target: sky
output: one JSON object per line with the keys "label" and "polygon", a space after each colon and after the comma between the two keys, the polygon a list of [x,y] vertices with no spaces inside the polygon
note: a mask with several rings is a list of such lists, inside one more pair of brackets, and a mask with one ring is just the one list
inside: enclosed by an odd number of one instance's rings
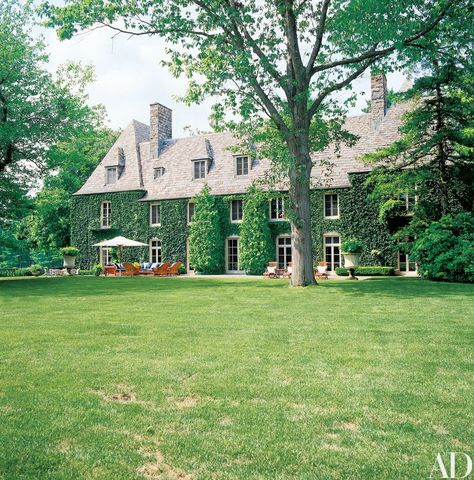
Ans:
{"label": "sky", "polygon": [[[133,118],[149,125],[149,103],[159,102],[173,110],[173,137],[190,136],[184,127],[189,127],[193,130],[210,130],[208,117],[211,112],[211,101],[189,107],[175,100],[175,97],[181,95],[185,92],[187,80],[183,78],[175,79],[160,62],[166,58],[164,41],[157,37],[141,37],[115,36],[111,30],[101,29],[77,36],[70,40],[60,42],[53,30],[46,29],[42,31],[46,41],[50,58],[49,68],[53,71],[61,64],[69,60],[77,61],[94,65],[96,80],[89,90],[91,102],[105,104],[112,129],[125,128]],[[366,97],[360,96],[357,105],[349,114],[357,114],[366,104],[365,98],[370,98],[370,78],[367,72],[363,77],[355,81],[353,85],[355,91],[366,91]],[[400,74],[388,74],[387,79],[388,87],[397,91],[405,78]]]}

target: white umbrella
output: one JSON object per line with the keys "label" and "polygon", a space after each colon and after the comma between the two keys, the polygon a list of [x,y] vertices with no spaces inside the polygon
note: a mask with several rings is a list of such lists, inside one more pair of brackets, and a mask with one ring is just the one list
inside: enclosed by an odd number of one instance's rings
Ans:
{"label": "white umbrella", "polygon": [[92,246],[105,247],[118,247],[119,251],[120,263],[122,258],[122,253],[123,247],[131,247],[148,246],[148,244],[132,240],[122,236],[118,236],[109,240],[105,240],[95,244]]}

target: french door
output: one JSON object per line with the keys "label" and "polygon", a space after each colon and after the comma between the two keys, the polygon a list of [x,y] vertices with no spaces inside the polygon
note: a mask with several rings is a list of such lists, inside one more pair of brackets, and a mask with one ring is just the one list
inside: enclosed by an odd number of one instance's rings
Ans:
{"label": "french door", "polygon": [[277,252],[278,268],[285,269],[287,268],[288,263],[292,261],[292,253],[291,236],[281,236],[277,238]]}
{"label": "french door", "polygon": [[341,265],[340,250],[340,237],[336,235],[329,235],[324,237],[325,260],[327,264],[327,268],[329,271],[333,271]]}
{"label": "french door", "polygon": [[239,238],[235,237],[227,238],[226,247],[226,271],[229,273],[234,273],[241,272],[240,264],[239,245]]}
{"label": "french door", "polygon": [[417,271],[417,267],[415,262],[410,260],[409,256],[407,253],[399,251],[398,254],[398,269],[401,275],[402,274],[415,274]]}

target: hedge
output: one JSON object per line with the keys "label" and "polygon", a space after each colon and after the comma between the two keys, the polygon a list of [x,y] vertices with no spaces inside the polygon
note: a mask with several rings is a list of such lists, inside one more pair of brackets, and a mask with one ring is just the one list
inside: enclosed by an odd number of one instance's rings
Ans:
{"label": "hedge", "polygon": [[[390,266],[360,266],[355,269],[355,275],[368,276],[391,276],[395,275],[395,268]],[[335,273],[339,276],[348,276],[348,270],[343,267],[339,267],[335,269]]]}

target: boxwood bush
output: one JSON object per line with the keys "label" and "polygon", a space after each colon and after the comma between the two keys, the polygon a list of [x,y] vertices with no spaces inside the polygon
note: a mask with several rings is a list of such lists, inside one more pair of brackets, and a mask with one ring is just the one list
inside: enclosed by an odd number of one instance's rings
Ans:
{"label": "boxwood bush", "polygon": [[[395,271],[394,267],[388,266],[360,266],[355,269],[355,274],[363,276],[391,276],[395,275]],[[343,267],[338,267],[334,270],[338,276],[348,276],[348,270]]]}

